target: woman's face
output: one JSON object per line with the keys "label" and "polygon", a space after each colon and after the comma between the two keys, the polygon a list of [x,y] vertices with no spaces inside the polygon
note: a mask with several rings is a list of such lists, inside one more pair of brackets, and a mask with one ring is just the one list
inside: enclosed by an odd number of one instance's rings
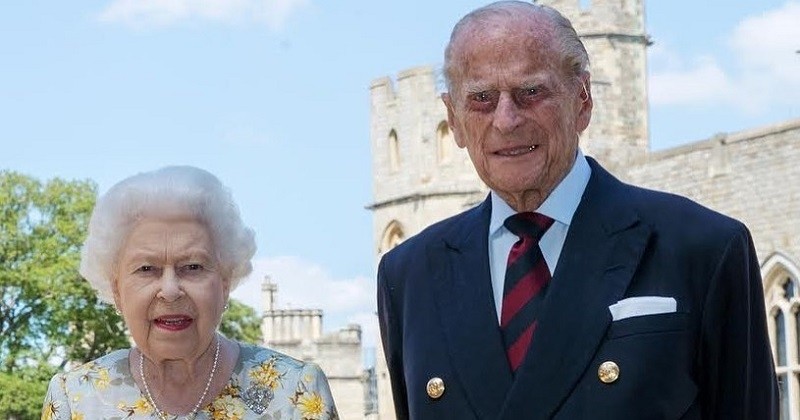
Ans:
{"label": "woman's face", "polygon": [[200,356],[210,343],[220,320],[229,291],[229,282],[222,277],[210,235],[204,224],[194,219],[144,219],[136,224],[125,241],[119,255],[114,291],[115,301],[138,348],[153,361],[187,359],[191,360]]}

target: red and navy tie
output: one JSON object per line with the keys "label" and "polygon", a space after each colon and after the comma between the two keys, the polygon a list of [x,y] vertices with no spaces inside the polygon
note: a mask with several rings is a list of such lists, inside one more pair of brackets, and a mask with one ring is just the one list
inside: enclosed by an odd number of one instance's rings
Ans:
{"label": "red and navy tie", "polygon": [[505,219],[504,226],[510,231],[521,238],[513,245],[509,254],[506,271],[500,324],[507,354],[511,369],[515,372],[522,363],[536,330],[538,311],[551,276],[538,243],[541,237],[553,223],[553,219],[538,213],[522,212]]}

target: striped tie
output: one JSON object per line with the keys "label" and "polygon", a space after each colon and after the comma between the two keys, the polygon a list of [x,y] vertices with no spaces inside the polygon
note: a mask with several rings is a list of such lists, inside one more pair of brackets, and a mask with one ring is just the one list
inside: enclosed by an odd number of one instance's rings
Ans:
{"label": "striped tie", "polygon": [[515,372],[522,363],[532,340],[537,324],[536,320],[538,310],[544,297],[545,291],[551,277],[550,273],[539,246],[538,242],[542,236],[553,223],[553,219],[538,213],[524,212],[508,217],[504,223],[505,228],[521,238],[512,246],[508,259],[505,280],[500,324],[511,369]]}

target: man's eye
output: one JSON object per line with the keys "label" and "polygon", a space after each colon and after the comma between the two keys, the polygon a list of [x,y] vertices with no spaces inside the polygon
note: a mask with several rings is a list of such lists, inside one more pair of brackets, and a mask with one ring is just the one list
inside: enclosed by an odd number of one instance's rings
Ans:
{"label": "man's eye", "polygon": [[524,107],[532,104],[541,97],[542,91],[539,87],[529,87],[525,88],[521,88],[514,91],[514,100],[518,106]]}
{"label": "man's eye", "polygon": [[488,102],[492,100],[492,96],[489,92],[485,91],[481,91],[483,92],[478,92],[473,94],[472,97],[473,100],[479,102]]}
{"label": "man's eye", "polygon": [[190,264],[186,264],[184,267],[185,270],[190,271],[198,271],[203,269],[204,268],[203,265],[202,265],[198,263],[192,263]]}

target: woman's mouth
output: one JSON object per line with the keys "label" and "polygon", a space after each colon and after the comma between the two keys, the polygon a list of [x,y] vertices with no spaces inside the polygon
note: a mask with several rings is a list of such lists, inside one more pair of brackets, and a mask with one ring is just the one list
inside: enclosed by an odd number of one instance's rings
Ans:
{"label": "woman's mouth", "polygon": [[155,318],[153,321],[156,327],[166,330],[171,331],[178,331],[183,330],[189,327],[194,320],[190,317],[182,315],[168,315]]}

